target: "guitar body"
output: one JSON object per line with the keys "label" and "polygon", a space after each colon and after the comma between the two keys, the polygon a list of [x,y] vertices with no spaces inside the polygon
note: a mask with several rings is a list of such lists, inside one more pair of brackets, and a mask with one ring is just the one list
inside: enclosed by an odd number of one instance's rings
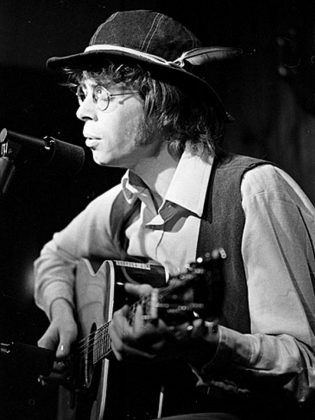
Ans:
{"label": "guitar body", "polygon": [[[57,416],[57,420],[103,420],[106,395],[103,389],[107,383],[109,361],[104,359],[94,367],[89,365],[88,354],[83,361],[74,359],[73,364],[74,389],[70,389],[60,386],[58,402]],[[112,300],[115,288],[114,279],[110,275],[108,264],[105,262],[96,270],[88,260],[82,259],[77,266],[75,289],[75,296],[77,312],[77,319],[80,330],[80,337],[88,337],[92,331],[102,325],[112,317],[113,309]]]}
{"label": "guitar body", "polygon": [[[122,284],[127,281],[140,283],[151,282],[156,288],[165,284],[164,270],[159,266],[139,265],[128,267],[118,266],[115,261],[105,261],[101,264],[92,264],[89,260],[83,259],[78,264],[76,276],[75,295],[78,321],[81,337],[90,337],[85,345],[87,352],[83,362],[74,361],[75,390],[69,390],[60,385],[57,420],[149,420],[159,416],[161,402],[164,397],[162,390],[162,372],[169,371],[169,366],[154,365],[145,363],[133,364],[116,361],[113,354],[93,365],[94,354],[97,349],[97,342],[100,338],[95,339],[93,332],[110,320],[115,310],[126,304]],[[178,379],[178,374],[174,380],[174,394],[176,394],[175,385]]]}

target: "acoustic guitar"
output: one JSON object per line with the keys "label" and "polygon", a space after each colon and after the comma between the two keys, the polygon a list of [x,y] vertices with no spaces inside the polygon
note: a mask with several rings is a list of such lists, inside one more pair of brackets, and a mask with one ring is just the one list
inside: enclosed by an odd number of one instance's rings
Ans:
{"label": "acoustic guitar", "polygon": [[[192,397],[196,379],[189,366],[179,359],[144,362],[118,362],[112,353],[110,339],[108,331],[113,313],[127,302],[130,306],[130,322],[132,322],[137,305],[141,305],[145,319],[152,322],[159,317],[163,319],[169,324],[190,322],[197,317],[212,320],[218,318],[220,311],[223,295],[222,263],[226,257],[224,250],[219,249],[189,265],[184,273],[168,279],[163,267],[154,263],[108,260],[98,263],[82,258],[77,267],[75,286],[75,294],[78,324],[80,328],[80,339],[74,347],[71,359],[71,379],[67,386],[60,385],[57,414],[57,420],[149,420],[190,410],[193,404]],[[151,294],[134,303],[129,302],[123,287],[126,282],[152,284]]]}

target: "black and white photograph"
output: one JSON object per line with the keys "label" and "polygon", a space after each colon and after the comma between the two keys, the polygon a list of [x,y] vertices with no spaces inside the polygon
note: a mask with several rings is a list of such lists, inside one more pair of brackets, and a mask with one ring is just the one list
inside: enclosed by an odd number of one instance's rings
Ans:
{"label": "black and white photograph", "polygon": [[314,420],[315,412],[315,3],[311,0],[26,0],[1,0],[0,13],[0,420]]}

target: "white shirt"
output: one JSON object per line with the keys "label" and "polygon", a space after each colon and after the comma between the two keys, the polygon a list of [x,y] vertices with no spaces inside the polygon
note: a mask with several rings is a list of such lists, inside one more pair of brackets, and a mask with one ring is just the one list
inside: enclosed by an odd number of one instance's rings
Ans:
{"label": "white shirt", "polygon": [[[315,209],[296,183],[283,171],[271,165],[263,165],[246,172],[241,185],[242,205],[245,216],[245,223],[242,242],[242,252],[248,289],[251,334],[243,334],[221,326],[219,346],[215,356],[199,373],[206,384],[213,376],[213,368],[230,363],[239,370],[258,378],[262,376],[274,377],[286,373],[294,374],[292,380],[286,386],[300,402],[304,400],[315,390],[315,300],[314,289],[315,257],[314,253],[315,235]],[[125,232],[129,240],[128,254],[141,255],[160,262],[172,276],[184,269],[185,265],[195,259],[199,228],[212,163],[185,152],[180,161],[160,209],[156,210],[149,191],[144,187],[131,184],[128,172],[123,178],[121,186],[117,186],[96,199],[61,232],[54,235],[54,239],[46,245],[35,264],[36,282],[36,301],[48,314],[51,303],[60,296],[72,302],[73,265],[77,258],[93,255],[114,258],[118,256],[109,225],[111,206],[118,193],[123,190],[129,203],[139,197],[141,201],[140,213]]]}

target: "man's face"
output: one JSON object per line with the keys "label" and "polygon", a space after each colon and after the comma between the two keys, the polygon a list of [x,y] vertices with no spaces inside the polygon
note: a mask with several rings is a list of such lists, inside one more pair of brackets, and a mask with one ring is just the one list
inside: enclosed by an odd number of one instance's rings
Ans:
{"label": "man's face", "polygon": [[156,144],[158,140],[153,141],[149,138],[145,139],[148,135],[144,122],[143,102],[138,93],[130,90],[119,85],[115,86],[109,90],[111,94],[119,94],[119,96],[112,96],[109,100],[108,108],[103,109],[104,88],[92,79],[84,79],[81,84],[80,105],[76,114],[78,118],[84,122],[83,134],[86,139],[86,144],[92,151],[95,162],[102,165],[134,169],[143,159],[154,155],[156,148]]}

